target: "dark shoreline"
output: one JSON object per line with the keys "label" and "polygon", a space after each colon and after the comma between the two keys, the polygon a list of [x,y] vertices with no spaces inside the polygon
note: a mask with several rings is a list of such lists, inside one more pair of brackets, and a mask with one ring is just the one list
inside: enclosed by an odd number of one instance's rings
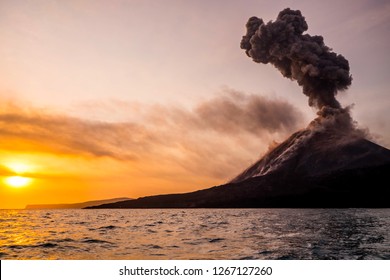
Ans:
{"label": "dark shoreline", "polygon": [[390,208],[390,189],[388,185],[390,173],[390,163],[379,166],[342,171],[315,177],[298,176],[290,179],[284,178],[283,174],[274,173],[236,183],[231,183],[193,192],[181,194],[171,194],[151,196],[125,201],[83,208],[87,209],[128,208],[149,208],[153,209],[160,208],[284,208]]}

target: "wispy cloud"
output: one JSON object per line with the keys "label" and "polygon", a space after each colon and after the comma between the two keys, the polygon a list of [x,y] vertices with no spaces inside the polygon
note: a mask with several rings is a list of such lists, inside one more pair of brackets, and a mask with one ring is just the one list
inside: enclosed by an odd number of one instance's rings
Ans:
{"label": "wispy cloud", "polygon": [[133,122],[109,122],[93,121],[61,115],[57,115],[39,110],[24,110],[16,106],[0,111],[0,141],[2,149],[8,150],[77,155],[91,157],[108,157],[123,161],[139,162],[144,169],[148,162],[159,163],[182,169],[191,174],[200,174],[223,179],[231,178],[251,161],[256,160],[258,154],[266,150],[269,143],[276,139],[281,139],[301,126],[301,114],[291,105],[285,101],[229,90],[191,109],[175,106],[166,106],[158,105],[142,108],[144,113]]}

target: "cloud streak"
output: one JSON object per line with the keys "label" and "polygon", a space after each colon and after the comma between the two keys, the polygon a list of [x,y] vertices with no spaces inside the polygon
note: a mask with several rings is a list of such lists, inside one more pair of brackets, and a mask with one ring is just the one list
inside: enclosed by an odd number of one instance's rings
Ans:
{"label": "cloud streak", "polygon": [[198,173],[217,178],[226,179],[244,167],[253,156],[253,151],[265,151],[268,144],[275,139],[281,139],[298,128],[302,120],[301,114],[291,105],[284,100],[270,99],[262,96],[245,94],[237,91],[229,90],[211,99],[203,102],[191,109],[186,109],[176,106],[165,106],[157,105],[143,108],[142,116],[137,116],[138,121],[114,123],[92,121],[61,115],[56,115],[36,110],[25,111],[14,106],[11,110],[2,109],[0,116],[0,132],[2,149],[21,151],[63,154],[91,157],[108,157],[123,161],[141,162],[144,169],[148,162],[172,165],[172,168],[180,168],[192,174]]}

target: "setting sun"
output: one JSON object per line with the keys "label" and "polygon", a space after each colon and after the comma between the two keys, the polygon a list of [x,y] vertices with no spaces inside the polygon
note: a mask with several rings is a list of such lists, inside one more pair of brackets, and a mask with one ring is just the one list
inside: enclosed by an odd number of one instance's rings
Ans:
{"label": "setting sun", "polygon": [[28,185],[32,180],[31,178],[19,176],[13,176],[5,178],[5,183],[8,185],[12,187],[23,187]]}

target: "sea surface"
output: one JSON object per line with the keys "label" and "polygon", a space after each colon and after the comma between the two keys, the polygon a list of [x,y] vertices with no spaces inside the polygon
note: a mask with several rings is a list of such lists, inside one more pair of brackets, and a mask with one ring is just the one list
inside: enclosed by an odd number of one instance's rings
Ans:
{"label": "sea surface", "polygon": [[99,209],[95,210],[0,210],[0,259],[178,259],[341,259],[390,259],[390,209],[136,209]]}

